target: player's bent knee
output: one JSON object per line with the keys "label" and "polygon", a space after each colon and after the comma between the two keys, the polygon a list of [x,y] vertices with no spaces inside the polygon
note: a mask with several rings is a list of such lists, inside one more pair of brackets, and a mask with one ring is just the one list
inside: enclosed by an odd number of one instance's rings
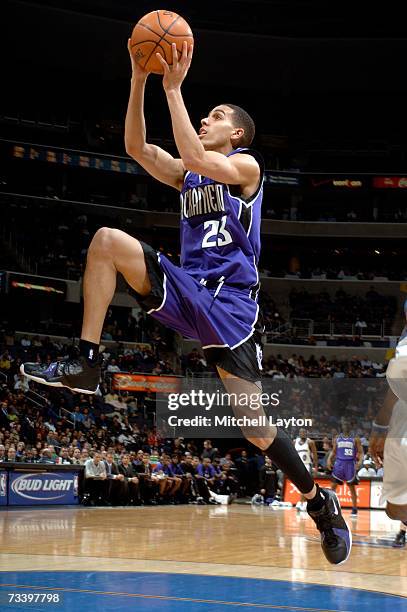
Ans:
{"label": "player's bent knee", "polygon": [[107,253],[111,252],[114,244],[115,234],[117,230],[110,228],[106,227],[102,227],[95,233],[92,240],[89,249],[90,254],[98,252],[103,253]]}
{"label": "player's bent knee", "polygon": [[388,501],[386,506],[385,511],[388,517],[394,520],[407,521],[407,505],[402,505],[394,504]]}

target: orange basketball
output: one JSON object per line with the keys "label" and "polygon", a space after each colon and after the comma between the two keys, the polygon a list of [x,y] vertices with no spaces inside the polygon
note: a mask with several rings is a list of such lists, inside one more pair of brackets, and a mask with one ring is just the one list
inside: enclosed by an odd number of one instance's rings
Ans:
{"label": "orange basketball", "polygon": [[176,44],[179,58],[181,54],[183,42],[186,40],[189,46],[193,41],[193,34],[187,22],[181,16],[171,11],[161,10],[157,10],[149,13],[141,18],[134,28],[131,37],[131,52],[135,60],[148,72],[159,74],[163,74],[163,69],[156,56],[156,53],[160,53],[165,59],[170,66],[172,63],[172,43]]}

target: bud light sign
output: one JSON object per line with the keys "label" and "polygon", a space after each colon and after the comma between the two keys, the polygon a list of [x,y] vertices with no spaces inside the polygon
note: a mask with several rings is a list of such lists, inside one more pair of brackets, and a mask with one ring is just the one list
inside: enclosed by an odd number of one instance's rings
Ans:
{"label": "bud light sign", "polygon": [[37,473],[16,473],[10,472],[9,479],[9,505],[28,505],[61,504],[78,504],[78,499],[77,480],[78,476],[77,472],[67,472],[58,473],[49,472]]}
{"label": "bud light sign", "polygon": [[8,476],[6,471],[0,470],[0,505],[7,505],[7,480]]}

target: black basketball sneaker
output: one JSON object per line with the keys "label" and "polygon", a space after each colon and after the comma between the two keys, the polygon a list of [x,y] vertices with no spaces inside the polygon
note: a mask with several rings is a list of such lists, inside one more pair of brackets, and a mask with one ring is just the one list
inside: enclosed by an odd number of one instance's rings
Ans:
{"label": "black basketball sneaker", "polygon": [[97,390],[99,384],[101,373],[100,361],[96,362],[95,365],[90,365],[86,358],[81,355],[76,358],[57,361],[47,365],[35,363],[25,363],[21,365],[20,370],[23,375],[32,380],[38,383],[54,387],[66,387],[76,392],[88,394],[94,394]]}
{"label": "black basketball sneaker", "polygon": [[350,530],[342,515],[339,501],[335,493],[330,489],[319,489],[325,498],[325,503],[322,509],[318,511],[314,511],[308,510],[308,513],[314,521],[321,534],[321,547],[328,561],[333,564],[340,564],[345,562],[348,558],[350,554],[352,545],[352,535]]}
{"label": "black basketball sneaker", "polygon": [[405,547],[406,543],[406,532],[402,530],[400,530],[395,539],[392,545],[394,546],[392,547],[398,547],[400,548]]}

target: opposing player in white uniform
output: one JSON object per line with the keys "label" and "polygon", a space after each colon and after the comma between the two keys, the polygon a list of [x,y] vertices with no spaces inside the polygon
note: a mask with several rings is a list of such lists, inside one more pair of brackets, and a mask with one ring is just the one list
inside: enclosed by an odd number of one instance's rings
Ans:
{"label": "opposing player in white uniform", "polygon": [[[382,407],[377,415],[372,427],[372,432],[370,438],[369,452],[378,466],[383,464],[384,470],[382,499],[386,501],[386,512],[389,517],[407,524],[407,386],[407,324],[400,337],[395,353],[395,357],[390,360],[386,373],[387,380],[390,386]],[[407,300],[404,307],[407,320]]]}
{"label": "opposing player in white uniform", "polygon": [[[318,461],[318,457],[315,442],[307,436],[307,431],[303,428],[299,430],[299,435],[295,441],[295,448],[304,464],[311,475],[312,475],[313,468],[317,471]],[[301,496],[301,501],[297,502],[296,507],[298,511],[306,511],[306,501],[304,496]]]}

